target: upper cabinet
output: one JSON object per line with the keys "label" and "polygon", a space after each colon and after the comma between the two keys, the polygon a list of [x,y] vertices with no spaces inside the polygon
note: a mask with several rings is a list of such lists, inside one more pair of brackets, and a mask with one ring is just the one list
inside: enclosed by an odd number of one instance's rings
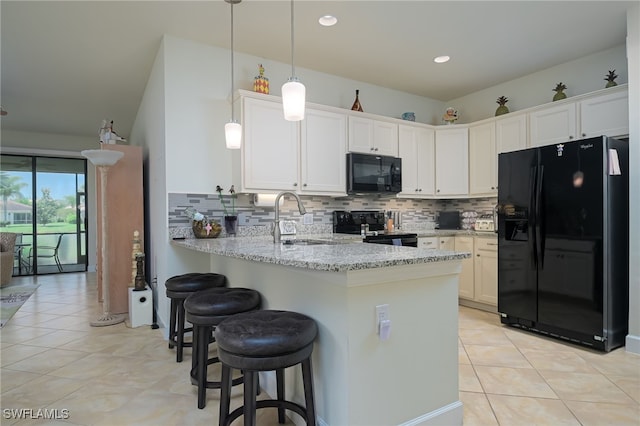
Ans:
{"label": "upper cabinet", "polygon": [[349,152],[356,152],[368,154],[374,154],[394,156],[398,157],[398,125],[394,123],[386,121],[350,115],[348,119],[349,137],[348,146]]}
{"label": "upper cabinet", "polygon": [[470,195],[478,196],[482,195],[491,196],[497,195],[497,158],[495,132],[495,124],[492,120],[483,124],[469,126],[469,191]]}
{"label": "upper cabinet", "polygon": [[431,197],[434,195],[435,183],[435,133],[433,129],[428,128],[415,125],[399,125],[399,155],[402,160],[402,192],[400,196],[408,196],[415,198]]}
{"label": "upper cabinet", "polygon": [[613,137],[620,136],[625,136],[629,134],[628,94],[628,90],[605,94],[595,97],[582,100],[579,104],[580,118],[580,137],[585,138],[596,137],[601,135],[605,135]]}
{"label": "upper cabinet", "polygon": [[527,148],[527,118],[526,114],[508,114],[495,119],[495,130],[497,154],[514,151]]}
{"label": "upper cabinet", "polygon": [[436,190],[435,196],[439,197],[451,197],[468,196],[469,190],[469,174],[468,131],[467,127],[459,126],[454,127],[446,126],[435,130]]}
{"label": "upper cabinet", "polygon": [[296,190],[299,184],[298,175],[298,123],[285,120],[281,103],[277,102],[249,97],[242,97],[242,106],[243,141],[242,146],[242,192],[278,191],[283,190]]}
{"label": "upper cabinet", "polygon": [[623,136],[628,134],[628,94],[626,86],[606,89],[597,93],[579,97],[576,101],[569,99],[560,104],[548,107],[542,107],[530,113],[530,146],[533,147],[559,143],[602,135],[613,136]]}
{"label": "upper cabinet", "polygon": [[534,147],[552,144],[562,143],[576,139],[576,104],[570,102],[555,106],[544,108],[530,113],[530,146]]}
{"label": "upper cabinet", "polygon": [[306,108],[305,119],[301,122],[300,159],[301,193],[340,195],[346,195],[346,179],[347,119],[345,114],[316,109]]}
{"label": "upper cabinet", "polygon": [[301,122],[291,122],[284,119],[281,102],[276,98],[264,94],[264,99],[248,96],[241,97],[243,130],[244,135],[241,153],[241,192],[261,192],[294,191],[302,194],[340,196],[346,195],[346,156],[347,116],[343,113],[307,107],[305,120]]}

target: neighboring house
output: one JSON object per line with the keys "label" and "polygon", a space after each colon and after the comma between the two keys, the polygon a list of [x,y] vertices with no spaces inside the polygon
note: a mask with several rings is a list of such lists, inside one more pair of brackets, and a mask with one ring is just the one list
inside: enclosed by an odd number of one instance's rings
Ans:
{"label": "neighboring house", "polygon": [[[12,225],[17,224],[28,224],[32,223],[32,206],[16,202],[17,201],[8,200],[6,207],[7,213],[7,222]],[[4,215],[5,207],[4,202],[0,199],[0,210],[1,214],[0,217],[4,222]]]}

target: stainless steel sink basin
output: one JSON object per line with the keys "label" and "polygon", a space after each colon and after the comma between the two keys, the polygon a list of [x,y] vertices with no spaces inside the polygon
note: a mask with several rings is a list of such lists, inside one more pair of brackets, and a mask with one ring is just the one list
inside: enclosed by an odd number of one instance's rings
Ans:
{"label": "stainless steel sink basin", "polygon": [[303,239],[295,239],[293,240],[288,240],[282,241],[283,246],[284,245],[333,245],[338,244],[337,242],[333,241],[325,240]]}

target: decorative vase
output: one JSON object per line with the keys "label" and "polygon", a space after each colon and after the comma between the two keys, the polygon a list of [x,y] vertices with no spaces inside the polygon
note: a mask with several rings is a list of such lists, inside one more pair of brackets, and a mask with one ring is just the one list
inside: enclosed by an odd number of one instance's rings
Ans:
{"label": "decorative vase", "polygon": [[357,88],[356,93],[356,97],[351,109],[350,110],[363,112],[363,109],[359,100],[359,91]]}
{"label": "decorative vase", "polygon": [[216,221],[200,220],[201,221],[194,220],[192,223],[192,228],[195,238],[217,238],[221,232],[222,227]]}
{"label": "decorative vase", "polygon": [[224,216],[224,220],[225,228],[226,233],[230,235],[236,235],[237,233],[237,219],[238,219],[236,215],[231,215],[229,216]]}

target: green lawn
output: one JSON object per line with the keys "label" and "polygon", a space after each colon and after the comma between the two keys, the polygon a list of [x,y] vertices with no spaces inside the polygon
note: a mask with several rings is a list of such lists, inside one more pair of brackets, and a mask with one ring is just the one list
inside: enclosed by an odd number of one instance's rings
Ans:
{"label": "green lawn", "polygon": [[[76,233],[76,224],[72,224],[63,222],[58,222],[56,223],[51,223],[46,225],[38,224],[37,227],[37,232],[40,234]],[[31,224],[22,224],[20,225],[16,224],[14,225],[0,227],[0,231],[5,232],[10,232],[27,234],[31,234],[33,230]]]}

